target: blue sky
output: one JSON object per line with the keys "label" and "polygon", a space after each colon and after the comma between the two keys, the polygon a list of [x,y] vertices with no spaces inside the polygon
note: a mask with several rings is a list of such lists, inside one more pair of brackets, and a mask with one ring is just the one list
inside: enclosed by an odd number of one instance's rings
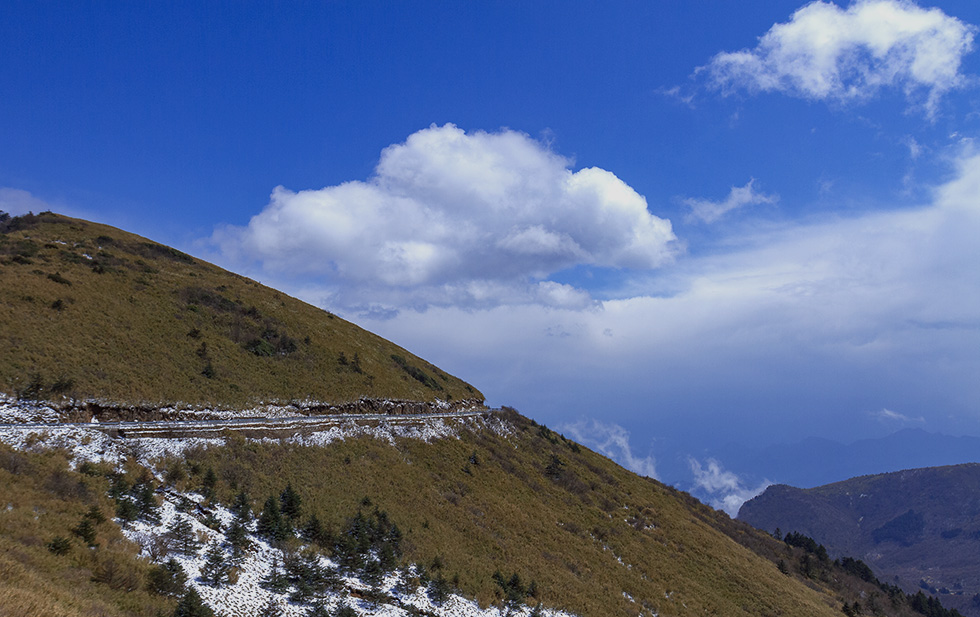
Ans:
{"label": "blue sky", "polygon": [[759,446],[817,435],[850,442],[907,427],[980,436],[980,151],[980,57],[975,50],[980,7],[973,1],[705,2],[288,3],[4,3],[0,30],[0,210],[50,209],[126,228],[221,264],[354,320],[480,386],[492,404],[510,404],[646,473],[711,492],[733,484],[712,451],[730,443]]}

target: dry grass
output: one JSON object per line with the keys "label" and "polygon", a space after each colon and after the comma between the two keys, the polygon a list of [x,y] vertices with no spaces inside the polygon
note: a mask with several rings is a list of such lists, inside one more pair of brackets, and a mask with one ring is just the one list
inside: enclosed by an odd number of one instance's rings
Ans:
{"label": "dry grass", "polygon": [[[96,548],[90,549],[70,531],[94,505],[108,515],[112,507],[104,495],[106,487],[103,479],[88,477],[68,470],[66,461],[59,452],[35,453],[14,452],[0,445],[0,615],[15,617],[150,617],[172,611],[173,603],[140,590],[130,591],[118,585],[115,579],[102,577],[103,583],[92,580],[110,563],[115,564],[117,572],[124,572],[129,584],[142,588],[147,564],[136,558],[136,548],[124,538],[112,522],[97,525]],[[59,536],[69,538],[72,546],[66,555],[55,555],[46,547],[50,541]]]}
{"label": "dry grass", "polygon": [[[496,570],[537,584],[542,602],[584,615],[631,615],[657,613],[661,615],[839,615],[835,602],[779,572],[775,564],[752,553],[712,527],[671,489],[623,470],[608,460],[521,420],[522,431],[509,440],[486,432],[463,432],[459,439],[444,439],[428,444],[415,440],[401,440],[395,447],[367,438],[336,443],[324,448],[263,444],[234,439],[225,447],[192,452],[187,460],[198,473],[185,480],[192,487],[209,466],[217,472],[219,499],[229,501],[240,490],[246,490],[259,507],[268,495],[278,494],[288,481],[302,495],[306,512],[314,512],[335,531],[368,498],[372,506],[384,509],[405,533],[406,559],[427,564],[439,556],[446,578],[458,577],[463,592],[484,604],[501,601],[501,593],[491,577]],[[554,478],[545,473],[555,455],[565,464]]]}
{"label": "dry grass", "polygon": [[[140,237],[110,227],[51,214],[37,216],[27,228],[0,232],[0,347],[0,391],[47,399],[90,398],[128,403],[168,403],[248,405],[261,401],[319,400],[334,403],[356,400],[362,396],[424,401],[483,398],[478,390],[397,346],[335,316],[259,284]],[[393,356],[404,358],[408,365],[430,377],[427,383],[411,375]]]}

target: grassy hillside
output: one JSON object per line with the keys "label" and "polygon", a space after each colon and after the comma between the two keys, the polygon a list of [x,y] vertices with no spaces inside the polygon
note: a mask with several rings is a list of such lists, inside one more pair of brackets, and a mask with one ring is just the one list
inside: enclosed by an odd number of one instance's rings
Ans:
{"label": "grassy hillside", "polygon": [[746,503],[739,514],[741,519],[767,530],[799,531],[823,543],[832,554],[858,557],[867,562],[882,580],[901,583],[906,589],[925,589],[940,597],[945,605],[957,608],[965,614],[980,615],[980,608],[972,599],[980,590],[980,560],[977,556],[980,545],[980,464],[919,469],[861,477],[810,489],[774,486],[758,497]]}
{"label": "grassy hillside", "polygon": [[[833,616],[846,613],[907,617],[915,614],[903,597],[893,597],[852,573],[702,505],[689,496],[625,470],[606,459],[517,414],[505,412],[503,424],[491,418],[485,426],[459,430],[458,436],[435,440],[352,438],[318,447],[284,443],[250,441],[229,432],[224,446],[194,447],[182,456],[152,461],[158,484],[180,492],[203,490],[213,477],[213,503],[232,504],[240,492],[248,493],[255,511],[290,484],[302,500],[302,520],[314,514],[335,539],[354,513],[382,510],[403,532],[401,563],[418,563],[485,605],[502,603],[504,594],[494,574],[535,584],[533,602],[590,616],[674,615]],[[112,466],[86,465],[80,473],[65,470],[63,455],[13,452],[0,445],[0,499],[11,506],[0,515],[1,567],[16,576],[0,580],[0,599],[13,598],[23,606],[60,607],[61,613],[41,610],[33,614],[91,615],[90,605],[104,606],[105,615],[152,616],[160,606],[167,615],[173,600],[144,593],[151,564],[134,556],[136,550],[120,541],[111,521],[98,526],[97,549],[86,549],[72,531],[93,504],[109,514],[114,509],[105,496]],[[45,546],[60,535],[72,541],[66,556],[56,556]],[[64,591],[80,580],[86,605],[63,605],[72,596]],[[146,473],[130,459],[125,469],[130,486]],[[111,555],[111,563],[133,565],[104,572]]]}
{"label": "grassy hillside", "polygon": [[[539,601],[584,615],[837,615],[836,600],[811,590],[706,523],[709,510],[679,498],[673,490],[629,472],[550,431],[515,415],[507,437],[488,430],[462,430],[458,439],[384,441],[370,438],[348,440],[321,447],[252,442],[230,435],[227,446],[193,450],[182,458],[156,461],[157,471],[181,491],[199,488],[211,469],[217,479],[215,500],[230,504],[241,490],[251,495],[255,509],[290,483],[302,498],[304,514],[316,514],[335,535],[348,517],[358,510],[384,509],[404,533],[405,561],[439,565],[447,580],[457,579],[461,591],[485,604],[502,599],[494,572],[535,582]],[[91,503],[101,503],[96,486],[106,480],[63,471],[67,485],[82,483],[92,486],[54,518],[44,515],[42,528],[30,522],[31,504],[45,498],[50,481],[41,482],[34,496],[12,497],[2,488],[3,498],[17,501],[13,510],[37,537],[28,542],[25,568],[55,590],[61,581],[90,577],[89,553],[76,546],[61,565],[43,546],[57,535],[71,536],[70,530]],[[36,455],[9,453],[28,461],[6,465],[4,486],[31,486],[30,479],[18,470]],[[13,527],[2,530],[10,539],[28,535]]]}
{"label": "grassy hillside", "polygon": [[484,398],[475,388],[391,343],[329,313],[173,249],[111,227],[48,213],[10,218],[0,213],[0,378],[0,391],[22,397],[54,400],[94,398],[123,404],[172,402],[239,407],[259,402],[305,400],[339,403],[365,397],[428,401]]}

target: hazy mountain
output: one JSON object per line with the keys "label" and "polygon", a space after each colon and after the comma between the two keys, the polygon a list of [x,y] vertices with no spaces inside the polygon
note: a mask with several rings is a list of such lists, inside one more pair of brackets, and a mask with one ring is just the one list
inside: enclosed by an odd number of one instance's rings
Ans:
{"label": "hazy mountain", "polygon": [[810,489],[802,489],[776,484],[742,506],[738,518],[764,530],[798,531],[825,545],[832,556],[850,556],[864,560],[882,580],[899,583],[906,589],[927,588],[943,599],[943,603],[973,615],[980,614],[980,605],[973,603],[973,597],[980,592],[980,464],[960,465],[917,469],[860,477]]}
{"label": "hazy mountain", "polygon": [[813,487],[863,475],[882,473],[912,468],[951,465],[980,461],[980,438],[965,436],[959,437],[933,433],[920,429],[904,429],[881,438],[860,440],[847,444],[821,438],[808,438],[792,444],[778,444],[756,448],[730,446],[711,453],[724,463],[725,467],[743,477],[747,484],[755,484],[763,480],[800,487]]}

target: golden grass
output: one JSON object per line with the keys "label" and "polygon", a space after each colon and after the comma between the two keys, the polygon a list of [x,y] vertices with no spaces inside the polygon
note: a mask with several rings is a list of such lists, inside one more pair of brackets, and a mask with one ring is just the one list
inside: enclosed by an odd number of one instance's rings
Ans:
{"label": "golden grass", "polygon": [[[11,394],[29,392],[34,379],[38,397],[53,399],[64,397],[91,398],[126,403],[182,403],[241,407],[261,402],[309,399],[335,403],[366,397],[424,401],[484,398],[476,389],[397,346],[342,319],[245,278],[115,228],[52,214],[37,216],[33,227],[0,234],[0,349],[0,390]],[[291,340],[296,350],[262,357],[246,350],[247,342],[264,336],[275,342]],[[429,387],[403,370],[391,355],[401,356],[433,379]],[[360,372],[352,364],[356,355]]]}
{"label": "golden grass", "polygon": [[[124,538],[112,522],[97,525],[97,549],[86,548],[70,531],[94,504],[108,516],[111,512],[111,504],[104,495],[106,487],[103,479],[87,477],[68,470],[66,460],[59,452],[33,453],[14,452],[5,446],[0,446],[0,615],[15,617],[153,617],[159,613],[168,614],[173,608],[173,602],[145,592],[120,590],[92,580],[100,565],[112,560],[141,585],[148,565],[136,557],[137,549]],[[71,548],[67,555],[54,555],[46,545],[57,536],[71,538]]]}
{"label": "golden grass", "polygon": [[[555,442],[538,434],[538,428],[523,422],[523,430],[510,439],[483,432],[463,432],[458,439],[444,439],[428,444],[415,440],[400,440],[394,448],[371,438],[347,440],[323,448],[264,444],[235,439],[225,447],[191,452],[187,460],[201,473],[211,466],[219,477],[219,499],[230,501],[238,490],[247,490],[259,508],[267,496],[279,493],[288,480],[303,498],[306,512],[314,512],[335,531],[360,507],[363,498],[387,512],[405,534],[406,559],[426,564],[439,556],[447,579],[458,575],[463,592],[485,604],[502,598],[491,577],[496,570],[537,582],[542,602],[583,615],[631,615],[657,613],[661,615],[835,615],[834,602],[779,572],[774,563],[756,555],[709,525],[670,489],[621,469],[609,460],[547,433]],[[551,478],[544,472],[554,454],[566,464],[561,477]],[[191,475],[189,486],[200,479]]]}

